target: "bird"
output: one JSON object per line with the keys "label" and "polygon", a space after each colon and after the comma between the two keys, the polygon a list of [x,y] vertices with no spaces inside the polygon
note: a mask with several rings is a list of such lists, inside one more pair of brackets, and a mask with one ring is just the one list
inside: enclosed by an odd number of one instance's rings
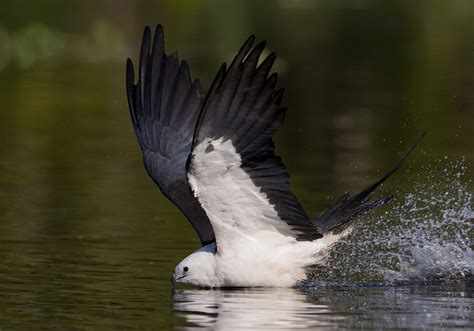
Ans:
{"label": "bird", "polygon": [[277,55],[273,52],[261,60],[266,44],[264,40],[254,46],[255,36],[251,35],[243,44],[229,66],[222,64],[208,91],[204,94],[199,79],[192,80],[188,62],[178,60],[177,53],[165,54],[163,27],[158,24],[153,35],[150,27],[145,27],[141,44],[136,83],[133,63],[129,57],[126,63],[126,89],[131,121],[142,152],[144,165],[148,174],[161,191],[184,215],[191,224],[199,237],[201,246],[177,264],[172,276],[172,283],[186,283],[205,288],[238,287],[292,287],[306,280],[308,267],[323,264],[330,249],[350,232],[351,227],[342,227],[348,222],[391,201],[393,195],[372,199],[368,196],[399,169],[424,136],[425,132],[396,165],[377,181],[357,194],[345,193],[314,220],[307,215],[291,188],[289,175],[281,159],[275,152],[273,137],[282,125],[287,110],[282,104],[284,90],[276,88],[278,74],[271,71]]}

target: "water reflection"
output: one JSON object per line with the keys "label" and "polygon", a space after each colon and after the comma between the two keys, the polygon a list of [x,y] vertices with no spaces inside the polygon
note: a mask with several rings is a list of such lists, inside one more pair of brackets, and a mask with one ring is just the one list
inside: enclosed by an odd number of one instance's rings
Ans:
{"label": "water reflection", "polygon": [[459,283],[438,285],[370,288],[340,288],[282,289],[212,290],[180,290],[174,294],[174,308],[178,316],[183,318],[188,324],[187,328],[211,328],[219,330],[238,329],[282,329],[309,328],[328,329],[341,327],[346,328],[383,328],[389,326],[395,328],[456,327],[467,327],[474,322],[472,309],[474,284],[471,280]]}
{"label": "water reflection", "polygon": [[199,290],[184,290],[177,292],[174,296],[175,302],[174,307],[186,321],[194,325],[204,327],[211,327],[224,330],[236,328],[248,329],[275,328],[305,328],[325,326],[330,326],[334,319],[341,320],[348,318],[343,316],[334,316],[328,305],[320,303],[316,300],[309,301],[305,293],[292,289],[247,289],[238,291],[222,290],[217,291]]}

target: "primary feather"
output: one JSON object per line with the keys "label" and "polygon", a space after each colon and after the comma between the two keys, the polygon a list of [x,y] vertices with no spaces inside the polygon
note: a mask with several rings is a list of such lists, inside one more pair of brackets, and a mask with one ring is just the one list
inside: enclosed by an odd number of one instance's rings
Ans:
{"label": "primary feather", "polygon": [[192,81],[186,61],[179,62],[176,52],[169,56],[164,53],[164,40],[162,27],[158,24],[152,44],[151,39],[151,31],[149,27],[145,29],[142,41],[138,74],[138,82],[134,85],[134,69],[131,60],[127,60],[127,70],[126,85],[129,107],[133,125],[143,154],[144,165],[148,173],[164,194],[170,200],[183,212],[198,234],[203,245],[211,244],[215,240],[213,231],[206,214],[190,190],[187,179],[186,163],[191,151],[193,134],[204,99],[199,81]]}
{"label": "primary feather", "polygon": [[[208,94],[196,128],[188,175],[192,189],[206,211],[216,233],[233,229],[245,235],[257,229],[272,229],[294,237],[300,240],[314,240],[322,237],[317,228],[309,218],[291,190],[289,176],[280,158],[275,153],[272,137],[282,124],[286,109],[281,106],[283,91],[275,89],[277,74],[269,74],[276,55],[272,52],[261,64],[257,65],[259,58],[266,45],[263,41],[251,49],[255,37],[251,36],[243,45],[227,70],[222,66]],[[217,234],[218,248],[221,244]]]}

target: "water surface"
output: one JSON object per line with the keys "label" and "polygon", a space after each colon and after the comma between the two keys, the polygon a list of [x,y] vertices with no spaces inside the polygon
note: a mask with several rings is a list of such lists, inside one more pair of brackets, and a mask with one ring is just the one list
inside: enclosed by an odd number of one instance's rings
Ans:
{"label": "water surface", "polygon": [[174,295],[174,307],[176,314],[187,322],[185,329],[194,329],[201,326],[221,330],[236,329],[326,329],[345,328],[368,329],[398,328],[427,329],[443,327],[466,328],[472,327],[474,320],[472,316],[472,306],[474,291],[473,282],[463,282],[458,284],[421,286],[341,288],[322,289],[316,288],[300,290],[290,289],[250,289],[238,291],[181,290]]}

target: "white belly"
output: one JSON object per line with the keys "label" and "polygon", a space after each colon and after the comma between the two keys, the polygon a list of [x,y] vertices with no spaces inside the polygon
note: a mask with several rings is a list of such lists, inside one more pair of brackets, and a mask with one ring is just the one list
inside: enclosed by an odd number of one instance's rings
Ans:
{"label": "white belly", "polygon": [[[216,254],[216,284],[209,284],[216,287],[247,287],[251,286],[274,287],[290,287],[306,279],[306,267],[310,265],[323,264],[330,247],[343,236],[348,235],[348,230],[338,235],[328,234],[323,238],[310,242],[300,241],[287,237],[276,241],[269,238],[259,238],[252,243],[247,242],[231,250],[232,254],[225,252]],[[275,235],[275,231],[271,235]]]}

